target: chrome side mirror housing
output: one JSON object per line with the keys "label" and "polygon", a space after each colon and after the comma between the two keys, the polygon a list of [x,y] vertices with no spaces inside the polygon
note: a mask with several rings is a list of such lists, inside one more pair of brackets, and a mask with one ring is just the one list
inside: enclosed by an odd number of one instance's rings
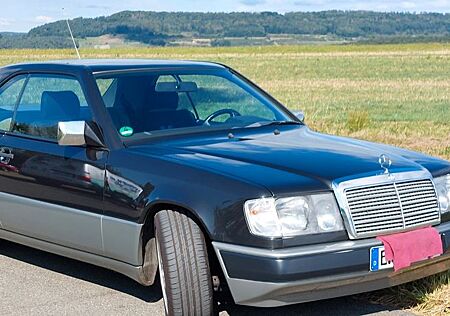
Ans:
{"label": "chrome side mirror housing", "polygon": [[303,111],[296,111],[292,113],[297,117],[297,118],[300,122],[304,123],[305,119],[305,115]]}
{"label": "chrome side mirror housing", "polygon": [[94,147],[105,147],[103,140],[98,129],[94,123],[83,121],[71,121],[67,122],[58,122],[58,131],[57,138],[59,146],[76,146],[85,147],[89,146]]}

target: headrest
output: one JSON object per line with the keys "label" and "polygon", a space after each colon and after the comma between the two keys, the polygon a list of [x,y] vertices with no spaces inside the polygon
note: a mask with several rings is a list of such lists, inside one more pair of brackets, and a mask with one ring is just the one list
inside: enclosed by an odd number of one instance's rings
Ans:
{"label": "headrest", "polygon": [[132,107],[136,113],[140,113],[146,106],[150,97],[151,91],[150,87],[155,77],[151,76],[144,75],[142,76],[128,76],[120,78],[117,83],[117,89],[116,98],[115,102],[114,107]]}
{"label": "headrest", "polygon": [[151,102],[150,106],[151,110],[174,110],[178,109],[179,97],[177,92],[156,92],[153,96],[150,102]]}
{"label": "headrest", "polygon": [[80,115],[80,102],[77,96],[74,92],[70,91],[59,91],[55,92],[51,91],[43,91],[41,99],[41,111],[43,118],[48,119],[55,119],[59,121],[70,120],[77,120]]}

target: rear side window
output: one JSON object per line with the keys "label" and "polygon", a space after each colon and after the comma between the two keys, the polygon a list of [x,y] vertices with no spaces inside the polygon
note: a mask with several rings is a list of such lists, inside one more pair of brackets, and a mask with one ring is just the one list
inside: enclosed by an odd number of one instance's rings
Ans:
{"label": "rear side window", "polygon": [[24,75],[15,77],[8,82],[0,88],[0,130],[6,131],[10,131],[13,114],[23,89],[27,77],[28,76]]}
{"label": "rear side window", "polygon": [[10,131],[21,134],[53,140],[57,139],[57,127],[59,122],[84,120],[88,121],[92,119],[92,115],[90,109],[87,105],[85,97],[80,84],[77,79],[69,76],[53,75],[31,75],[26,78],[26,81],[17,101],[10,128]]}

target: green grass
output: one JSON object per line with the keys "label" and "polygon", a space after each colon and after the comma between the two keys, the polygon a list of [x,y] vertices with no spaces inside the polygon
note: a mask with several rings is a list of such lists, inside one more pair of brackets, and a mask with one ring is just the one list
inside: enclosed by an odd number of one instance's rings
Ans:
{"label": "green grass", "polygon": [[441,273],[441,274],[416,281],[403,285],[379,291],[361,294],[355,297],[370,301],[373,303],[386,305],[404,309],[408,309],[418,314],[430,316],[445,315],[450,315],[450,273]]}
{"label": "green grass", "polygon": [[[354,137],[396,145],[434,155],[450,160],[450,44],[410,44],[406,45],[333,45],[242,47],[222,48],[136,48],[104,50],[82,49],[81,53],[84,58],[143,58],[207,60],[228,64],[251,79],[293,110],[302,109],[306,115],[306,121],[311,128],[324,132]],[[433,315],[450,313],[448,309],[450,294],[449,272],[438,277],[433,277],[412,284],[373,294],[371,299],[410,308],[417,313]],[[0,50],[0,65],[27,61],[74,58],[73,50]]]}
{"label": "green grass", "polygon": [[[319,45],[216,48],[136,48],[103,50],[85,49],[81,51],[83,58],[157,58],[206,60],[226,63],[244,74],[268,91],[290,108],[295,110],[302,109],[306,114],[307,123],[313,128],[329,133],[334,133],[402,146],[450,159],[449,149],[450,143],[450,78],[450,44],[410,44],[406,45]],[[75,57],[73,50],[2,50],[0,54],[0,64],[7,64],[25,61],[71,58]],[[365,113],[364,126],[354,129],[349,121],[349,113]]]}

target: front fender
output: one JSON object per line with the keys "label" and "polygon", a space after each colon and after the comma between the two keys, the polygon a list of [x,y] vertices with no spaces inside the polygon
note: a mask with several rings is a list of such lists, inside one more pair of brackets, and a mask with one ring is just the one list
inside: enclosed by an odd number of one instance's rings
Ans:
{"label": "front fender", "polygon": [[244,243],[249,245],[265,247],[272,247],[271,240],[250,235],[243,212],[243,205],[246,200],[263,196],[272,196],[271,192],[265,187],[223,175],[212,171],[185,165],[180,162],[169,161],[158,157],[133,153],[126,150],[111,151],[108,160],[105,190],[105,215],[132,221],[138,224],[143,224],[149,216],[153,216],[160,206],[170,206],[181,208],[187,211],[200,223],[210,240],[232,243]]}

